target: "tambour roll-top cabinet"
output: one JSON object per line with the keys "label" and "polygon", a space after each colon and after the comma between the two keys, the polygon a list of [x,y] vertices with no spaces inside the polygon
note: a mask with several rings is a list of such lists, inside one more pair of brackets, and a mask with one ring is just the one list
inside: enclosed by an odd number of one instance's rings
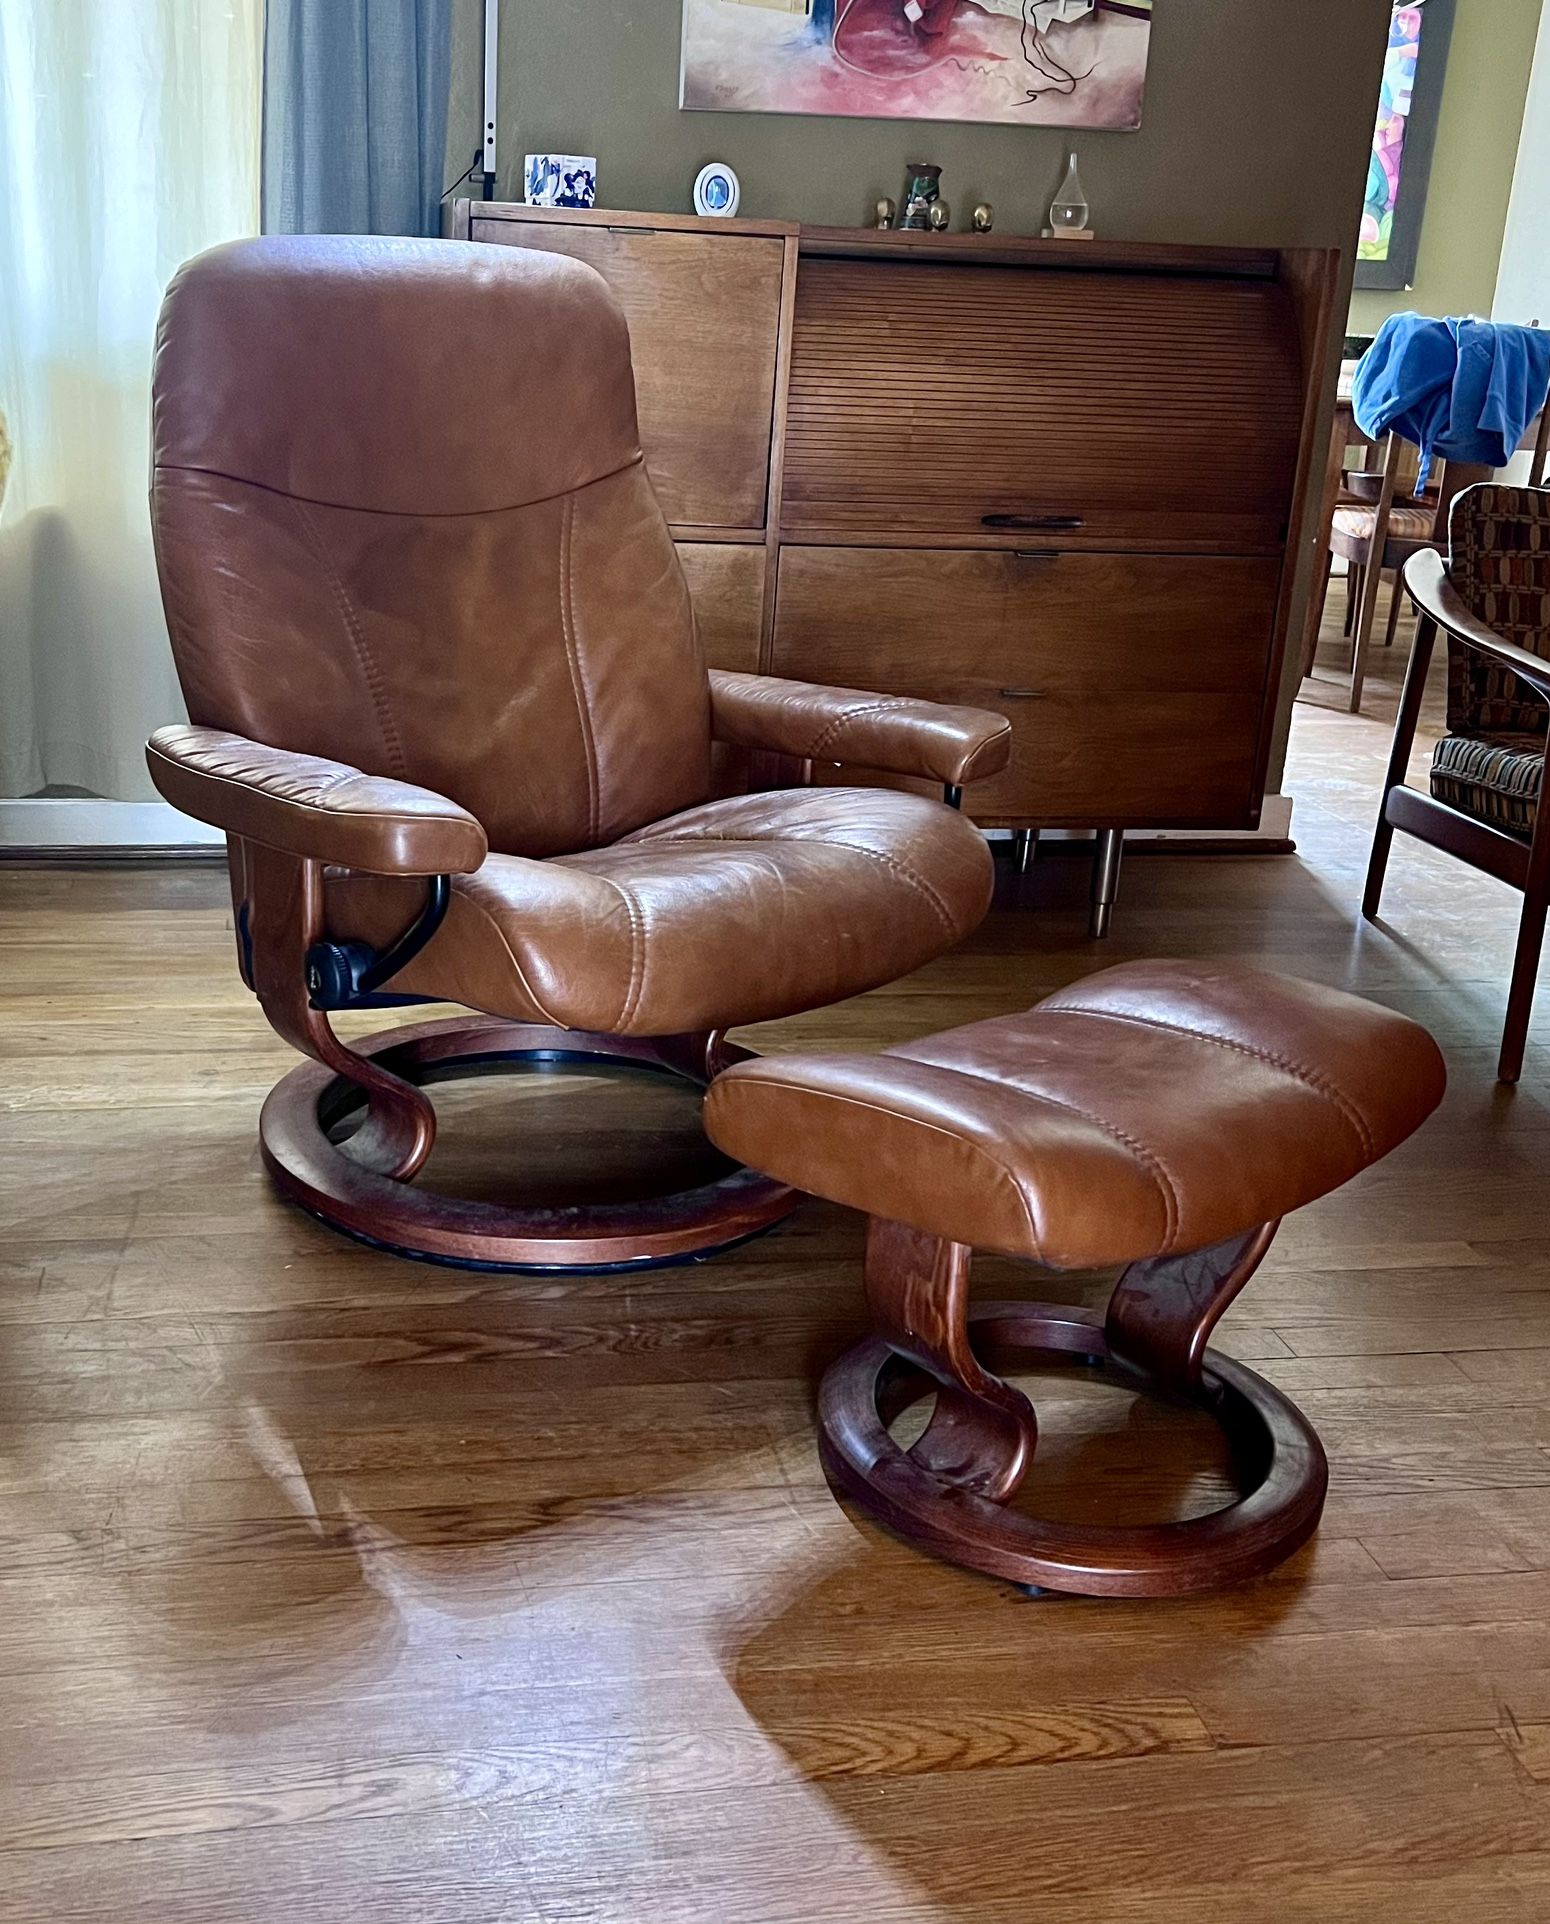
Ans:
{"label": "tambour roll-top cabinet", "polygon": [[712,664],[996,708],[1014,721],[1013,763],[967,798],[984,825],[1243,828],[1257,823],[1289,610],[1290,578],[1311,474],[1318,380],[1325,363],[1337,257],[1327,250],[1234,250],[907,234],[459,203],[453,231],[473,240],[559,251],[590,262],[615,286],[630,320],[646,458],[682,557]]}

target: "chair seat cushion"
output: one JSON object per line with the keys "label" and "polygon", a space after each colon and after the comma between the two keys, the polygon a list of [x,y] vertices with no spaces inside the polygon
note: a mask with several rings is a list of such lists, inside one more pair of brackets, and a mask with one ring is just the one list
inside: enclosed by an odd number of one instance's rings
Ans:
{"label": "chair seat cushion", "polygon": [[1334,990],[1258,971],[1175,962],[1123,965],[1074,984],[1026,1013],[976,1023],[873,1054],[753,1060],[723,1073],[709,1090],[705,1117],[712,1140],[735,1158],[804,1190],[960,1243],[990,1247],[1056,1268],[1075,1268],[1201,1249],[1275,1218],[1336,1188],[1406,1138],[1439,1102],[1446,1078],[1432,1037],[1406,1017]]}
{"label": "chair seat cushion", "polygon": [[[539,861],[493,854],[473,875],[454,877],[452,907],[433,941],[390,986],[396,991],[437,996],[503,1015],[620,1035],[670,1035],[768,1019],[823,1006],[900,977],[953,946],[980,921],[989,904],[994,869],[988,846],[969,820],[938,802],[898,791],[836,789],[778,791],[715,801],[665,819],[601,849]],[[329,882],[330,934],[382,944],[409,920],[415,904],[401,884],[347,875]]]}
{"label": "chair seat cushion", "polygon": [[1431,795],[1477,819],[1519,835],[1532,834],[1544,774],[1545,738],[1529,734],[1504,732],[1490,735],[1449,735],[1436,744],[1430,778]]}
{"label": "chair seat cushion", "polygon": [[[1389,539],[1426,541],[1433,537],[1436,519],[1435,508],[1427,505],[1413,506],[1397,503],[1391,508],[1388,525]],[[1358,505],[1336,507],[1332,525],[1336,531],[1354,540],[1369,540],[1373,533],[1376,512],[1374,508]]]}

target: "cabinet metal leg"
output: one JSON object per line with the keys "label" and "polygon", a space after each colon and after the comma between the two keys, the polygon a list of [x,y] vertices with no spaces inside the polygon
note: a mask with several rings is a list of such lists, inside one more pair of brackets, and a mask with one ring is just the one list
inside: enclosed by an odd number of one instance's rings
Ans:
{"label": "cabinet metal leg", "polygon": [[1090,934],[1093,939],[1104,939],[1109,933],[1112,911],[1117,892],[1123,846],[1123,831],[1114,829],[1097,830],[1092,876]]}
{"label": "cabinet metal leg", "polygon": [[1028,873],[1033,864],[1038,845],[1039,832],[1036,828],[1013,831],[1013,852],[1016,871],[1020,874]]}

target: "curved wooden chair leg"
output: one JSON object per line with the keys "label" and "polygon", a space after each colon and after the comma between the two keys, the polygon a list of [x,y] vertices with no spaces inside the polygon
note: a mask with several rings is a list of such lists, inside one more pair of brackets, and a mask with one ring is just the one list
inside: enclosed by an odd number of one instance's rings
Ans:
{"label": "curved wooden chair leg", "polygon": [[245,848],[246,924],[251,943],[250,974],[252,986],[273,1029],[295,1048],[360,1088],[367,1098],[367,1114],[350,1141],[350,1158],[372,1173],[403,1183],[413,1178],[426,1162],[435,1141],[436,1119],[432,1103],[419,1089],[344,1045],[332,1030],[327,1015],[311,1006],[307,988],[307,954],[324,933],[323,866],[252,843]]}
{"label": "curved wooden chair leg", "polygon": [[[389,1030],[348,1048],[308,997],[306,958],[325,933],[322,866],[248,843],[241,849],[239,927],[246,939],[245,975],[276,1032],[310,1059],[278,1083],[263,1107],[259,1133],[265,1165],[282,1193],[337,1230],[413,1259],[498,1270],[607,1270],[686,1260],[755,1235],[792,1211],[798,1199],[788,1187],[742,1167],[679,1194],[630,1203],[510,1206],[442,1196],[412,1185],[436,1142],[436,1115],[420,1081],[505,1063],[545,1066],[574,1061],[667,1072],[700,1086],[747,1053],[717,1032],[652,1039],[598,1036],[480,1017]],[[364,1115],[347,1137],[340,1134],[364,1098]]]}
{"label": "curved wooden chair leg", "polygon": [[1395,569],[1395,575],[1383,644],[1386,649],[1392,647],[1396,636],[1404,592],[1403,567]]}
{"label": "curved wooden chair leg", "polygon": [[792,1212],[799,1199],[789,1187],[738,1164],[691,1189],[633,1200],[528,1204],[480,1201],[444,1194],[373,1171],[354,1151],[356,1138],[336,1142],[338,1127],[360,1104],[362,1059],[374,1071],[377,1087],[400,1084],[419,1094],[419,1083],[507,1066],[543,1073],[568,1065],[663,1073],[703,1088],[713,1065],[746,1058],[750,1053],[713,1036],[649,1039],[600,1035],[470,1016],[389,1030],[361,1041],[337,1075],[320,1063],[302,1063],[277,1085],[264,1105],[259,1132],[265,1164],[280,1191],[333,1228],[408,1258],[490,1270],[606,1271],[688,1260],[745,1240]]}

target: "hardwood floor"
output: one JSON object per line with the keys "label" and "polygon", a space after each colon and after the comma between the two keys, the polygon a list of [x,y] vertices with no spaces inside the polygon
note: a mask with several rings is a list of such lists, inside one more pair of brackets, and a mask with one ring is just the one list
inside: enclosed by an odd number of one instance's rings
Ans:
{"label": "hardwood floor", "polygon": [[[815,1373],[859,1324],[859,1222],[815,1203],[778,1234],[704,1266],[632,1278],[511,1279],[412,1266],[341,1241],[276,1202],[257,1167],[257,1103],[288,1060],[237,983],[219,873],[0,871],[0,1730],[0,1918],[7,1924],[927,1924],[1248,1924],[1492,1924],[1550,1916],[1550,997],[1516,1093],[1492,1084],[1516,898],[1417,845],[1397,848],[1380,930],[1355,920],[1399,649],[1353,719],[1333,683],[1298,707],[1291,769],[1300,858],[1132,860],[1109,944],[1086,941],[1081,865],[1046,859],[962,950],[897,987],[757,1035],[769,1049],[895,1039],[1016,1007],[1105,963],[1152,953],[1238,956],[1359,989],[1430,1023],[1454,1078],[1443,1114],[1384,1166],[1291,1222],[1222,1342],[1298,1397],[1330,1447],[1334,1488],[1318,1539],[1269,1582],[1211,1599],[1168,1603],[1046,1601],[931,1563],[841,1513],[819,1477],[809,1412]],[[1036,1386],[1044,1434],[1029,1503],[1120,1518],[1208,1508],[1225,1475],[1209,1425],[1054,1377]],[[632,1155],[617,1102],[600,1140],[595,1083],[451,1090],[441,1180],[485,1185],[520,1128],[534,1179],[585,1142],[591,1178]],[[632,1112],[692,1163],[689,1109],[652,1092]],[[982,1261],[976,1281],[998,1294],[1068,1294],[1015,1265]]]}

